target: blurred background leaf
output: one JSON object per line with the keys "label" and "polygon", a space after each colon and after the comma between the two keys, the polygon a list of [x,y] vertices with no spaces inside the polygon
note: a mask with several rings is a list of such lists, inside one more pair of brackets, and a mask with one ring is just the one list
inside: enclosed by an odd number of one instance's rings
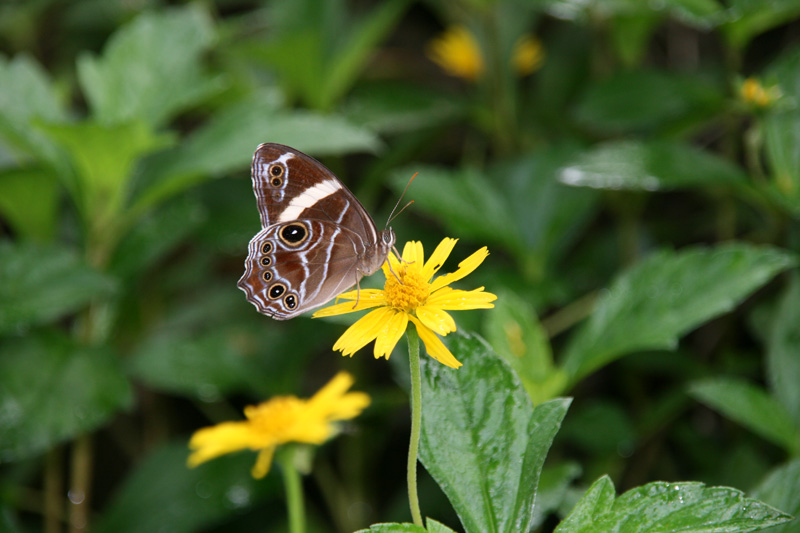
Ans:
{"label": "blurred background leaf", "polygon": [[618,278],[601,300],[589,321],[582,326],[566,349],[562,363],[571,383],[595,369],[627,353],[649,349],[674,349],[679,336],[721,313],[731,310],[738,302],[779,272],[795,264],[795,259],[779,250],[732,244],[711,250],[697,249],[677,253],[665,251],[655,254]]}
{"label": "blurred background leaf", "polygon": [[206,11],[197,5],[190,5],[160,14],[145,13],[121,29],[107,42],[102,59],[85,54],[78,59],[77,70],[81,86],[86,95],[94,118],[101,123],[110,124],[140,120],[153,127],[159,127],[176,112],[197,103],[221,88],[221,80],[212,78],[203,72],[200,60],[202,55],[214,42],[214,27]]}
{"label": "blurred background leaf", "polygon": [[0,417],[0,429],[4,435],[0,448],[0,459],[5,462],[18,460],[37,455],[64,441],[95,429],[110,419],[122,409],[130,408],[133,400],[132,390],[122,372],[116,355],[109,348],[80,346],[58,334],[44,333],[26,338],[4,340],[1,347],[3,356],[0,360],[0,371],[4,377],[0,385],[0,403],[3,407]]}
{"label": "blurred background leaf", "polygon": [[62,317],[81,308],[93,299],[110,295],[116,288],[115,280],[86,266],[74,251],[57,245],[16,244],[0,241],[0,331],[7,333],[16,331],[20,332],[31,325],[42,324]]}

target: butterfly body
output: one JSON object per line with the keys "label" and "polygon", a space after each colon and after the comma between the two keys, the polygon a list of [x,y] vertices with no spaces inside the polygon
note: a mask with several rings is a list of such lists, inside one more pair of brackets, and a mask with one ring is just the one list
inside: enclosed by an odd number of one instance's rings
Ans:
{"label": "butterfly body", "polygon": [[263,229],[251,239],[245,264],[245,272],[237,284],[260,312],[279,320],[288,319],[323,305],[342,292],[357,284],[360,279],[377,271],[384,262],[395,241],[395,235],[391,228],[379,232],[369,215],[357,199],[333,173],[316,160],[296,150],[279,144],[265,143],[256,148],[251,169],[252,180]]}

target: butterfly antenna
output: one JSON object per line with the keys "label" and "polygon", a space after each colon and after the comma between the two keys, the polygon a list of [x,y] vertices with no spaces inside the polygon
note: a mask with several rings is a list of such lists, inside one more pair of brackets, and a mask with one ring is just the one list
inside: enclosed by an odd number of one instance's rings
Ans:
{"label": "butterfly antenna", "polygon": [[418,174],[417,171],[410,179],[405,188],[403,192],[399,198],[388,219],[386,224],[386,228],[388,228],[389,224],[401,213],[414,202],[413,200],[409,202],[402,208],[399,211],[397,210],[403,198],[411,184]]}

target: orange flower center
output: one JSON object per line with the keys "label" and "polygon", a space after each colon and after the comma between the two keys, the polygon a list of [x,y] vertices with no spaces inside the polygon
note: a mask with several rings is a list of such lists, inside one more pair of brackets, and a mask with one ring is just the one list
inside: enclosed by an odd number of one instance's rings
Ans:
{"label": "orange flower center", "polygon": [[387,278],[384,289],[385,300],[387,305],[395,309],[407,312],[412,311],[418,307],[425,304],[430,293],[430,284],[424,279],[420,270],[409,265],[404,264],[397,270],[397,277],[391,274]]}

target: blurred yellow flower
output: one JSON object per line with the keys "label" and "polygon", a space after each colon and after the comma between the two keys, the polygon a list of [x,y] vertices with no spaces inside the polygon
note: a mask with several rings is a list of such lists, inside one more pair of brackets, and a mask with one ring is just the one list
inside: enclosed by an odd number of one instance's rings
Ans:
{"label": "blurred yellow flower", "polygon": [[773,103],[782,96],[779,87],[775,86],[765,88],[758,79],[751,77],[744,80],[740,88],[740,92],[741,98],[747,103],[759,107],[767,107]]}
{"label": "blurred yellow flower", "polygon": [[244,411],[247,420],[238,422],[226,422],[196,431],[190,439],[189,448],[193,450],[186,463],[190,468],[222,455],[247,449],[259,451],[256,463],[251,472],[254,478],[262,478],[269,472],[275,450],[278,445],[293,442],[321,444],[336,434],[336,427],[333,422],[357,417],[369,404],[371,398],[364,392],[346,392],[353,384],[353,376],[341,371],[311,398],[306,400],[291,396],[279,396],[255,406],[247,406]]}
{"label": "blurred yellow flower", "polygon": [[[439,36],[431,40],[428,46],[427,56],[449,74],[471,81],[475,81],[485,73],[485,62],[478,42],[474,35],[464,26],[455,26],[449,28]],[[531,35],[523,35],[515,44],[511,59],[511,65],[519,75],[526,76],[538,70],[544,60],[544,52],[540,41]]]}
{"label": "blurred yellow flower", "polygon": [[544,52],[540,41],[531,35],[523,35],[516,43],[513,51],[512,60],[513,68],[522,76],[526,76],[538,70],[542,64],[544,59]]}
{"label": "blurred yellow flower", "polygon": [[444,33],[430,41],[427,51],[428,57],[449,74],[471,81],[478,79],[483,73],[485,68],[483,58],[477,41],[471,32],[462,26],[456,26],[447,29]]}
{"label": "blurred yellow flower", "polygon": [[334,345],[333,349],[350,356],[374,340],[374,356],[388,358],[411,321],[414,325],[430,356],[446,366],[457,368],[462,365],[445,346],[437,335],[444,336],[456,330],[455,322],[446,310],[463,310],[492,308],[496,295],[484,291],[483,287],[469,291],[453,289],[449,284],[463,278],[475,270],[489,254],[487,248],[483,247],[461,262],[455,272],[432,279],[450,254],[458,239],[444,238],[426,263],[422,243],[414,241],[406,242],[400,261],[392,252],[383,266],[386,282],[383,290],[369,289],[344,293],[338,297],[351,302],[339,303],[316,312],[313,317],[333,316],[378,307],[351,325]]}

